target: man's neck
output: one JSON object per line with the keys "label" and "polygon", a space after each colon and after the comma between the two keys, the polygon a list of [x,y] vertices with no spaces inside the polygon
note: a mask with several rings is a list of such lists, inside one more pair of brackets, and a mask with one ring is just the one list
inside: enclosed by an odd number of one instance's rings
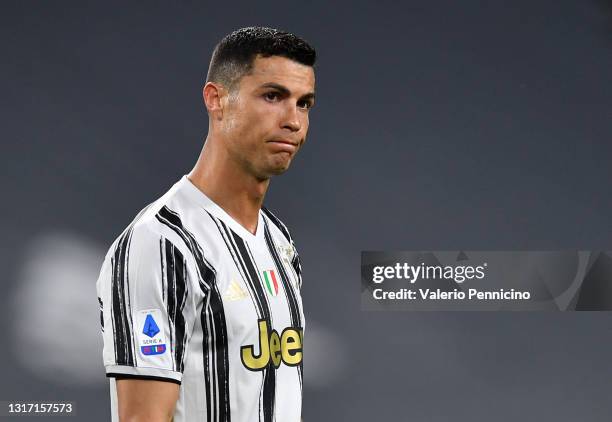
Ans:
{"label": "man's neck", "polygon": [[256,234],[259,214],[269,183],[269,179],[261,181],[243,170],[220,151],[216,151],[214,147],[207,141],[195,166],[188,175],[189,180],[200,190],[242,226],[252,234]]}

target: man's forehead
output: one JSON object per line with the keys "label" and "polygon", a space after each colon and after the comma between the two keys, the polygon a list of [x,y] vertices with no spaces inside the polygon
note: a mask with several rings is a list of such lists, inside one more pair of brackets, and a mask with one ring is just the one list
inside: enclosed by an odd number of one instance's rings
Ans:
{"label": "man's forehead", "polygon": [[303,89],[312,90],[314,87],[315,78],[313,68],[290,59],[280,56],[263,57],[258,56],[254,59],[251,71],[248,76],[252,83],[259,85],[267,83],[276,83],[282,85],[293,85],[298,86]]}

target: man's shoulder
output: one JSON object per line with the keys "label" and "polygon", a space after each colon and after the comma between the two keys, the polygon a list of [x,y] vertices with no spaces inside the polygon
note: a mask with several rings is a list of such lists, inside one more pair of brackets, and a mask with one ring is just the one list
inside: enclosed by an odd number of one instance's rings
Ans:
{"label": "man's shoulder", "polygon": [[178,216],[185,204],[176,193],[176,189],[172,188],[163,195],[140,210],[132,220],[121,232],[112,243],[108,251],[109,255],[124,243],[131,244],[135,242],[140,246],[154,245],[158,243],[160,238],[174,238],[172,231],[168,229],[168,225],[163,222],[172,216]]}
{"label": "man's shoulder", "polygon": [[107,256],[114,253],[119,249],[129,246],[134,238],[146,238],[161,234],[160,233],[158,223],[155,222],[156,207],[156,202],[154,202],[141,209],[132,220],[115,238],[108,249]]}

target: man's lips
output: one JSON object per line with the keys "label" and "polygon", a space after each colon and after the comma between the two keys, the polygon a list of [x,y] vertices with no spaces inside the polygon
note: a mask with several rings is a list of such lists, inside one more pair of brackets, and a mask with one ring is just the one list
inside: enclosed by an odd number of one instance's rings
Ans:
{"label": "man's lips", "polygon": [[298,144],[298,142],[291,141],[286,139],[274,139],[267,142],[277,143],[286,144],[297,146]]}
{"label": "man's lips", "polygon": [[287,152],[292,153],[296,151],[298,147],[298,142],[291,141],[286,139],[275,139],[266,142],[272,145],[275,150]]}

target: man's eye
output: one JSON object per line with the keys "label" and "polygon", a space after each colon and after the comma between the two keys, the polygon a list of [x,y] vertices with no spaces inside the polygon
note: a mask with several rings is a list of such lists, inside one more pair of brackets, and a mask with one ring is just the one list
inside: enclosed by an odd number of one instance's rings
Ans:
{"label": "man's eye", "polygon": [[303,109],[309,109],[313,106],[312,105],[310,102],[306,101],[300,101],[299,103],[298,101],[298,106]]}
{"label": "man's eye", "polygon": [[279,94],[275,92],[269,92],[264,95],[266,99],[270,101],[274,101],[278,99],[279,98]]}

